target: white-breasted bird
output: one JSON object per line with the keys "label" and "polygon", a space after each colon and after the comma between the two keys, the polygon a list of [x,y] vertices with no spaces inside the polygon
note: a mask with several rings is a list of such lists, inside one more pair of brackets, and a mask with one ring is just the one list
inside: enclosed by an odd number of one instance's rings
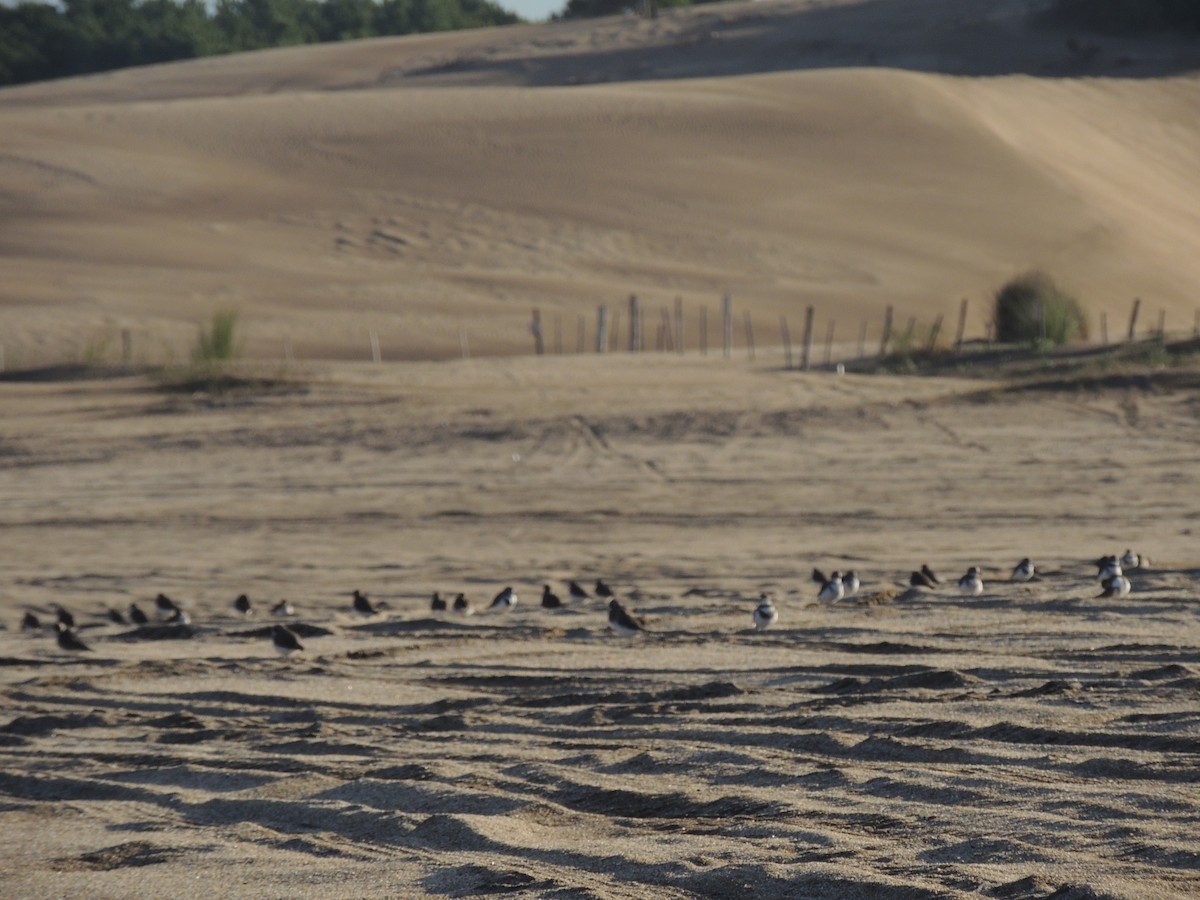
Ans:
{"label": "white-breasted bird", "polygon": [[977,566],[971,566],[963,576],[958,580],[958,586],[964,593],[977,596],[983,593],[984,587],[981,575],[980,570]]}
{"label": "white-breasted bird", "polygon": [[842,575],[841,579],[844,590],[844,596],[849,597],[857,593],[861,585],[859,577],[854,570],[850,570]]}
{"label": "white-breasted bird", "polygon": [[1021,560],[1013,570],[1011,580],[1015,582],[1026,582],[1032,579],[1035,573],[1035,567],[1030,558],[1026,557]]}
{"label": "white-breasted bird", "polygon": [[753,612],[753,621],[757,630],[765,630],[776,624],[778,617],[777,611],[772,601],[766,594],[762,594],[758,605]]}
{"label": "white-breasted bird", "polygon": [[276,624],[272,627],[272,642],[277,652],[284,656],[289,656],[295,653],[302,652],[304,648],[297,635],[284,625]]}
{"label": "white-breasted bird", "polygon": [[645,631],[644,624],[640,618],[631,614],[617,599],[613,598],[609,602],[608,622],[611,629],[622,635],[634,635]]}
{"label": "white-breasted bird", "polygon": [[514,607],[518,602],[518,596],[512,587],[506,587],[495,596],[489,607],[491,609],[508,609]]}
{"label": "white-breasted bird", "polygon": [[1109,577],[1102,582],[1103,591],[1097,597],[1099,598],[1109,598],[1129,595],[1131,589],[1131,585],[1127,577],[1126,578],[1122,572]]}
{"label": "white-breasted bird", "polygon": [[818,594],[818,601],[824,603],[831,603],[840,600],[845,595],[845,590],[840,571],[834,570],[822,586]]}

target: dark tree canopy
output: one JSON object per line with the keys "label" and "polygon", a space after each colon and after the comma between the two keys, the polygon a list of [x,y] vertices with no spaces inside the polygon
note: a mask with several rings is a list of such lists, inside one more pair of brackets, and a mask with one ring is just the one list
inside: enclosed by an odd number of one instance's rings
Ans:
{"label": "dark tree canopy", "polygon": [[517,23],[520,18],[488,0],[219,0],[211,10],[203,0],[65,0],[61,8],[33,1],[12,7],[0,6],[0,85],[11,84],[224,53],[281,46]]}

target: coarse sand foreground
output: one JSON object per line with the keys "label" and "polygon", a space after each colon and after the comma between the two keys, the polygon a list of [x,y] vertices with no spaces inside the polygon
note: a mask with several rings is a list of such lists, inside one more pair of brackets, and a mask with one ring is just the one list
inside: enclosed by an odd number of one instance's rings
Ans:
{"label": "coarse sand foreground", "polygon": [[[142,377],[5,383],[0,458],[0,840],[4,896],[418,897],[499,894],[534,897],[1161,898],[1199,894],[1200,632],[1194,523],[1200,437],[1193,370],[1176,369],[1084,387],[1028,388],[1004,381],[786,373],[773,363],[627,356],[292,367],[280,388],[180,395]],[[608,632],[603,602],[591,598],[552,612],[537,605],[543,583],[565,597],[570,578],[591,589],[603,577],[651,631],[629,639]],[[1150,556],[1126,598],[1100,599],[1092,559],[1129,548]],[[56,603],[72,611],[92,652],[66,654],[48,633],[17,630],[24,610],[52,622]],[[186,607],[191,626],[121,626],[103,619],[106,609],[150,608],[161,591]],[[519,593],[515,610],[463,616],[429,612],[430,593],[464,594],[480,609],[506,584]],[[951,586],[969,564],[983,567],[984,593],[906,589],[908,572],[926,562]],[[305,652],[283,660],[271,648],[268,607],[287,596]],[[857,569],[863,589],[837,604],[818,606],[810,569]],[[779,625],[756,633],[750,615],[762,592],[776,598]],[[351,615],[349,593],[356,587],[390,608],[370,620]],[[1025,585],[1006,580],[1020,557],[1033,556],[1041,575]],[[244,591],[257,609],[246,619],[231,604]]]}

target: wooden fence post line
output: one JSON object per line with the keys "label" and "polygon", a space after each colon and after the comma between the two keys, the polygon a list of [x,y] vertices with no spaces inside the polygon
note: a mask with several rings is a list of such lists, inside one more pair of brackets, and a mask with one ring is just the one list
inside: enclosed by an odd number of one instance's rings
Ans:
{"label": "wooden fence post line", "polygon": [[888,346],[891,340],[893,323],[893,306],[889,304],[885,310],[885,315],[879,353],[880,357],[886,356]]}
{"label": "wooden fence post line", "polygon": [[674,314],[675,316],[675,344],[677,353],[682,354],[685,352],[683,305],[682,297],[676,297]]}
{"label": "wooden fence post line", "polygon": [[832,362],[832,349],[836,324],[836,320],[831,318],[828,323],[826,336],[825,349],[825,354],[824,365],[829,366]]}
{"label": "wooden fence post line", "polygon": [[369,335],[372,357],[373,362],[377,364],[381,362],[381,350],[378,335],[374,328],[369,330]]}
{"label": "wooden fence post line", "polygon": [[641,317],[639,313],[639,309],[638,298],[634,295],[629,296],[629,315],[630,319],[629,332],[629,348],[630,352],[638,352],[641,348]]}
{"label": "wooden fence post line", "polygon": [[534,338],[535,354],[540,356],[544,354],[544,348],[540,309],[534,308],[532,312],[532,320],[530,330]]}
{"label": "wooden fence post line", "polygon": [[598,307],[597,320],[596,353],[600,354],[607,352],[608,323],[608,309],[606,303]]}
{"label": "wooden fence post line", "polygon": [[723,322],[723,354],[726,359],[731,358],[732,350],[732,299],[729,293],[724,295],[722,302]]}
{"label": "wooden fence post line", "polygon": [[785,358],[785,370],[791,370],[793,363],[792,347],[790,335],[790,331],[786,317],[781,315],[780,318],[780,330],[784,346]]}
{"label": "wooden fence post line", "polygon": [[955,352],[961,355],[963,347],[965,334],[965,329],[968,311],[968,298],[964,297],[961,301],[960,306],[960,311],[956,335],[955,346]]}
{"label": "wooden fence post line", "polygon": [[801,362],[801,371],[808,371],[810,363],[812,340],[814,309],[812,305],[806,307],[805,318],[805,322],[802,341]]}
{"label": "wooden fence post line", "polygon": [[744,328],[748,359],[752,361],[755,359],[755,347],[751,314],[748,310],[744,312]]}
{"label": "wooden fence post line", "polygon": [[1135,338],[1136,324],[1141,304],[1141,298],[1134,298],[1129,324],[1127,341],[1133,341]]}

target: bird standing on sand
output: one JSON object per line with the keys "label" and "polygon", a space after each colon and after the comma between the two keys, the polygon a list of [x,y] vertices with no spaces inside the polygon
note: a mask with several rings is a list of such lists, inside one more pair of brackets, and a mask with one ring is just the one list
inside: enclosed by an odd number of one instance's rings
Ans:
{"label": "bird standing on sand", "polygon": [[368,597],[356,588],[352,593],[352,608],[355,613],[364,617],[371,617],[376,615],[380,612],[379,608],[372,604]]}
{"label": "bird standing on sand", "polygon": [[563,604],[561,599],[553,592],[547,583],[543,589],[541,604],[543,608],[554,609],[561,608]]}
{"label": "bird standing on sand", "polygon": [[610,599],[615,596],[612,590],[606,583],[599,579],[597,579],[594,590],[595,593],[599,598]]}
{"label": "bird standing on sand", "polygon": [[1114,576],[1123,574],[1121,564],[1115,554],[1101,557],[1094,562],[1098,570],[1097,577],[1101,582],[1105,581]]}
{"label": "bird standing on sand", "polygon": [[1120,563],[1123,569],[1135,569],[1140,567],[1147,561],[1144,556],[1134,552],[1130,549],[1127,549],[1121,558]]}
{"label": "bird standing on sand", "polygon": [[645,631],[644,624],[641,619],[628,612],[617,599],[613,598],[609,602],[608,622],[611,629],[622,635],[634,635]]}
{"label": "bird standing on sand", "polygon": [[133,624],[140,625],[148,624],[149,620],[145,613],[135,603],[131,603],[129,609],[129,616],[130,620]]}
{"label": "bird standing on sand", "polygon": [[444,598],[441,597],[438,591],[434,591],[431,600],[431,611],[445,611],[447,608],[447,604]]}
{"label": "bird standing on sand", "polygon": [[168,620],[172,618],[181,611],[179,606],[170,598],[163,593],[159,593],[155,599],[155,610],[161,620]]}
{"label": "bird standing on sand", "polygon": [[295,615],[295,610],[292,604],[286,599],[281,599],[278,603],[273,606],[271,610],[272,615],[278,617],[289,617]]}
{"label": "bird standing on sand", "polygon": [[277,652],[284,656],[288,656],[303,651],[304,648],[297,635],[285,626],[280,624],[275,624],[272,628],[272,641]]}
{"label": "bird standing on sand", "polygon": [[243,593],[239,595],[234,601],[233,605],[235,610],[244,616],[249,616],[253,613],[252,605],[247,595]]}
{"label": "bird standing on sand", "polygon": [[963,576],[958,580],[958,588],[967,594],[977,596],[983,593],[984,587],[980,570],[977,566],[971,566]]}
{"label": "bird standing on sand", "polygon": [[590,599],[590,595],[576,581],[572,580],[568,585],[569,595],[572,601],[581,601]]}
{"label": "bird standing on sand", "polygon": [[82,651],[86,651],[90,652],[91,648],[87,645],[77,636],[72,628],[65,626],[62,622],[56,621],[55,626],[57,634],[57,642],[59,647],[64,650],[73,652]]}
{"label": "bird standing on sand", "polygon": [[851,570],[841,576],[845,596],[850,597],[857,593],[860,587],[860,580],[855,571]]}
{"label": "bird standing on sand", "polygon": [[21,631],[41,630],[42,624],[36,615],[31,612],[26,611],[22,619],[21,626]]}
{"label": "bird standing on sand", "polygon": [[1011,578],[1012,582],[1026,582],[1031,580],[1035,573],[1035,567],[1030,558],[1026,557],[1021,560],[1013,570]]}
{"label": "bird standing on sand", "polygon": [[463,615],[471,615],[474,611],[470,602],[463,593],[458,593],[453,603],[452,607],[454,612]]}
{"label": "bird standing on sand", "polygon": [[757,630],[766,630],[775,624],[778,619],[778,614],[771,599],[765,594],[761,594],[759,604],[753,612],[753,621]]}
{"label": "bird standing on sand", "polygon": [[922,570],[914,570],[910,575],[909,584],[913,587],[922,587],[931,588],[935,587],[935,582],[930,579]]}
{"label": "bird standing on sand", "polygon": [[128,623],[123,613],[117,609],[109,608],[106,613],[107,617],[112,624],[125,625]]}
{"label": "bird standing on sand", "polygon": [[509,609],[515,606],[518,601],[518,596],[512,587],[508,586],[497,594],[490,605],[488,609]]}
{"label": "bird standing on sand", "polygon": [[934,586],[941,583],[938,577],[930,568],[927,564],[923,564],[920,571]]}
{"label": "bird standing on sand", "polygon": [[56,610],[57,622],[69,629],[73,629],[76,624],[74,617],[70,612],[60,605],[56,605]]}
{"label": "bird standing on sand", "polygon": [[844,596],[845,590],[840,571],[834,570],[822,586],[818,594],[818,601],[824,603],[830,603],[838,601]]}

